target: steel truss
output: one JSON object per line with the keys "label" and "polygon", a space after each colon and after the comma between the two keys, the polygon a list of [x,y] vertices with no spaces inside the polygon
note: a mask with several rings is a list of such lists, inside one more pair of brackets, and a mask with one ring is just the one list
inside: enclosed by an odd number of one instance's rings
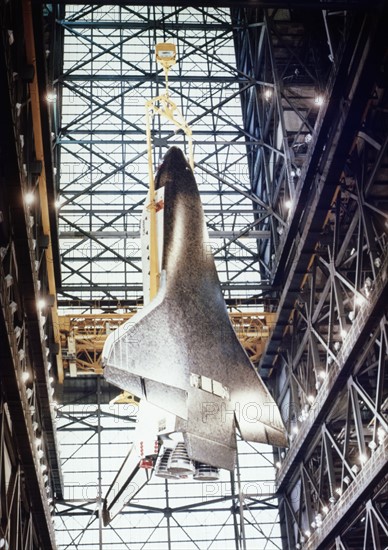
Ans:
{"label": "steel truss", "polygon": [[[233,13],[240,30],[236,38],[237,48],[241,55],[239,68],[263,82],[259,94],[245,93],[245,127],[255,128],[256,138],[266,142],[258,149],[248,143],[251,173],[256,184],[256,195],[274,211],[267,226],[273,237],[261,247],[262,276],[267,275],[274,285],[281,285],[277,323],[260,362],[261,368],[277,372],[278,400],[288,426],[290,447],[279,452],[277,483],[285,548],[336,549],[385,548],[387,544],[387,378],[387,299],[388,260],[387,237],[388,199],[386,171],[387,155],[386,82],[381,79],[381,68],[388,47],[382,31],[388,15],[383,11],[376,17],[368,13],[321,12],[319,21],[304,11],[270,10],[265,13],[252,10],[239,10]],[[285,200],[293,201],[289,212],[285,208]],[[323,99],[321,105],[314,104],[320,95]]]}
{"label": "steel truss", "polygon": [[26,492],[23,469],[15,453],[16,444],[12,437],[9,419],[9,411],[6,403],[1,403],[0,428],[0,457],[1,479],[0,489],[1,495],[1,514],[2,522],[0,530],[0,540],[3,546],[17,548],[22,548],[28,550],[36,550],[40,547],[37,534],[37,528],[28,499]]}
{"label": "steel truss", "polygon": [[43,31],[39,17],[35,20],[36,12],[26,1],[1,4],[0,15],[1,26],[0,83],[2,100],[2,128],[0,136],[0,355],[0,474],[1,510],[0,547],[21,550],[55,549],[55,537],[52,520],[54,495],[62,497],[63,483],[60,469],[55,425],[54,376],[61,368],[57,360],[59,331],[55,323],[55,274],[54,261],[58,265],[56,225],[49,212],[48,198],[52,192],[51,136],[47,130],[49,126],[49,113],[39,103],[39,90],[46,88],[43,52],[35,54],[34,33],[43,40]]}
{"label": "steel truss", "polygon": [[[64,66],[55,83],[59,87],[62,100],[62,121],[57,130],[56,146],[61,158],[61,205],[59,210],[62,256],[62,303],[69,299],[74,306],[77,300],[137,300],[142,296],[139,237],[139,222],[147,188],[147,169],[144,109],[145,100],[158,94],[163,86],[163,76],[154,59],[155,41],[170,40],[177,42],[178,64],[169,77],[171,93],[194,130],[196,174],[210,231],[210,245],[214,254],[226,298],[246,298],[266,291],[265,281],[257,276],[259,261],[257,242],[268,241],[270,234],[266,223],[268,208],[252,191],[246,164],[246,140],[255,141],[255,136],[241,124],[240,94],[246,90],[256,89],[257,81],[242,70],[236,69],[232,25],[228,9],[137,7],[96,7],[68,8],[66,17],[57,21],[58,31],[65,35]],[[172,143],[185,147],[184,137],[156,121],[153,130],[156,161]]]}
{"label": "steel truss", "polygon": [[[331,66],[328,58],[329,48],[325,51],[319,44],[326,38],[321,11],[302,14],[297,11],[248,9],[233,11],[233,17],[238,68],[257,82],[255,86],[241,90],[244,124],[247,134],[247,153],[252,187],[265,212],[261,227],[269,232],[269,239],[259,241],[260,273],[264,279],[273,281],[278,259],[283,249],[282,240],[288,229],[292,219],[300,214],[301,207],[297,201],[306,201],[297,185],[303,177],[302,173],[311,150],[315,126],[323,103],[326,99],[323,82]],[[343,16],[336,15],[336,25],[343,23]]]}

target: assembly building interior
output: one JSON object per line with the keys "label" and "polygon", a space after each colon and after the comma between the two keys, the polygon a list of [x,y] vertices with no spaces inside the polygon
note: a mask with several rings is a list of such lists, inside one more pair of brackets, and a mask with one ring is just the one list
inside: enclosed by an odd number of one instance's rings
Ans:
{"label": "assembly building interior", "polygon": [[[383,0],[248,0],[137,2],[1,0],[0,255],[0,430],[0,550],[388,550],[388,3]],[[277,447],[238,439],[235,470],[221,470],[219,480],[163,479],[144,471],[146,482],[131,484],[134,496],[108,525],[102,519],[103,500],[133,442],[139,398],[106,382],[101,357],[106,337],[143,307],[141,220],[149,183],[144,103],[164,92],[165,74],[154,55],[157,43],[174,43],[177,61],[168,74],[169,92],[193,132],[195,173],[208,229],[208,248],[213,255],[231,323],[245,351],[279,407],[287,434],[287,447]],[[155,117],[151,129],[154,168],[172,144],[187,152],[187,134]],[[245,410],[254,422],[259,412]]]}

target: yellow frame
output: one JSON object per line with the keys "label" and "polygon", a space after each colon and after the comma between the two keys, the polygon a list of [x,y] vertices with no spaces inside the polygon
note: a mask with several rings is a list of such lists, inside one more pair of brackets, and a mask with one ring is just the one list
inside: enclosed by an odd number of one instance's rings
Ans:
{"label": "yellow frame", "polygon": [[152,147],[151,124],[152,118],[157,115],[168,120],[179,130],[183,131],[188,140],[189,154],[189,164],[194,171],[192,131],[176,104],[169,96],[168,83],[168,73],[170,68],[176,61],[176,49],[174,44],[168,43],[161,43],[156,45],[155,49],[157,62],[163,66],[165,77],[165,93],[151,99],[146,102],[146,133],[148,160],[149,186],[150,203],[147,207],[150,211],[150,301],[154,298],[157,293],[159,285],[158,253],[157,246],[156,221],[155,186],[152,153]]}

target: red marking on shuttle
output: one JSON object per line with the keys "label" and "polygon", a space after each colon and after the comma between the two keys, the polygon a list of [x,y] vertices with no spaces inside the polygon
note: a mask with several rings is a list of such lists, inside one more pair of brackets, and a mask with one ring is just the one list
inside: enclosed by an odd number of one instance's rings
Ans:
{"label": "red marking on shuttle", "polygon": [[157,202],[155,206],[156,210],[156,212],[160,211],[160,210],[164,209],[164,201],[162,198],[161,200]]}
{"label": "red marking on shuttle", "polygon": [[145,469],[151,469],[153,466],[153,460],[151,459],[145,458],[141,460],[139,464],[139,467]]}

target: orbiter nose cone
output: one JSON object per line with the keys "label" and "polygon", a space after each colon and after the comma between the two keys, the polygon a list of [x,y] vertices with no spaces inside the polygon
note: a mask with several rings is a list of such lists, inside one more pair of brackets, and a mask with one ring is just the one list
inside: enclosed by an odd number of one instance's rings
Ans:
{"label": "orbiter nose cone", "polygon": [[182,183],[182,178],[189,173],[193,176],[191,168],[182,150],[175,146],[172,146],[166,153],[157,171],[155,181],[155,189],[158,189],[164,186],[169,182],[171,182],[174,178],[178,180]]}
{"label": "orbiter nose cone", "polygon": [[168,161],[181,162],[187,163],[186,156],[185,158],[184,154],[181,149],[175,146],[172,146],[167,152],[164,156],[164,162]]}

